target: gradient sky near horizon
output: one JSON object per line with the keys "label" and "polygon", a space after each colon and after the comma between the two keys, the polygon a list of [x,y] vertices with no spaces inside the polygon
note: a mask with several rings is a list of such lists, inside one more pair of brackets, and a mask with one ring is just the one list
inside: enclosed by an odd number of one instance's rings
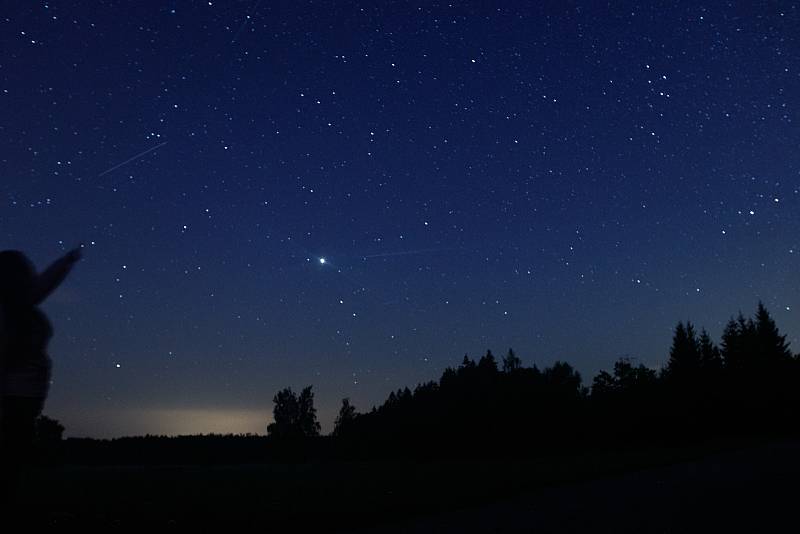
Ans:
{"label": "gradient sky near horizon", "polygon": [[24,249],[40,269],[76,243],[86,243],[85,258],[62,288],[44,306],[57,332],[51,344],[55,375],[45,412],[63,422],[69,435],[103,437],[150,433],[265,432],[276,390],[313,384],[323,430],[329,431],[342,397],[350,397],[360,411],[382,401],[391,390],[438,378],[444,368],[491,349],[500,356],[512,346],[526,365],[568,360],[588,381],[622,355],[656,367],[664,362],[675,322],[689,319],[718,339],[725,321],[740,310],[750,315],[762,299],[796,350],[800,348],[800,7],[780,2],[651,3],[629,2],[338,2],[214,1],[195,2],[18,2],[0,16],[0,248]]}

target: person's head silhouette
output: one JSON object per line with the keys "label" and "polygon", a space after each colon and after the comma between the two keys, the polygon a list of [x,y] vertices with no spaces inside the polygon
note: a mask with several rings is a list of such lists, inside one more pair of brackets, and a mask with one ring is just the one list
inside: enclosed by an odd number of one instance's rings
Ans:
{"label": "person's head silhouette", "polygon": [[36,420],[43,408],[49,389],[51,370],[51,361],[47,350],[52,331],[49,320],[37,306],[61,284],[81,256],[81,248],[76,248],[57,260],[39,274],[30,260],[21,251],[9,250],[0,252],[0,463],[3,469],[0,484],[4,497],[15,492],[22,467],[32,459]]}

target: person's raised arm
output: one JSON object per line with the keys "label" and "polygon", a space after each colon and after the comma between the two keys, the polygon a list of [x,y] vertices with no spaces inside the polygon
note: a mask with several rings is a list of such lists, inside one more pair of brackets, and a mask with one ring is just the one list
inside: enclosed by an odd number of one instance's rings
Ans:
{"label": "person's raised arm", "polygon": [[70,251],[65,255],[57,260],[41,273],[38,276],[36,286],[34,289],[33,300],[34,304],[39,304],[44,300],[64,281],[76,262],[80,260],[82,256],[81,248],[79,247]]}

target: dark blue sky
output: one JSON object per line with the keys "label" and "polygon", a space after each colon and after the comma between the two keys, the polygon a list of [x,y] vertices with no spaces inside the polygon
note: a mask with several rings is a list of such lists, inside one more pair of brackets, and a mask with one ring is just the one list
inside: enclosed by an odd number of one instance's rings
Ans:
{"label": "dark blue sky", "polygon": [[725,321],[740,310],[749,315],[761,298],[796,349],[800,344],[800,237],[800,7],[773,2],[655,4],[582,2],[164,2],[53,2],[20,2],[0,18],[0,173],[0,247],[25,249],[40,268],[75,243],[86,242],[85,259],[65,286],[45,305],[57,331],[51,344],[55,378],[45,412],[63,421],[69,435],[265,431],[276,390],[313,384],[323,429],[328,431],[342,396],[363,410],[384,399],[390,390],[434,378],[464,357],[514,348],[528,366],[566,359],[588,380],[624,354],[656,367],[665,361],[674,323],[688,318],[718,338]]}

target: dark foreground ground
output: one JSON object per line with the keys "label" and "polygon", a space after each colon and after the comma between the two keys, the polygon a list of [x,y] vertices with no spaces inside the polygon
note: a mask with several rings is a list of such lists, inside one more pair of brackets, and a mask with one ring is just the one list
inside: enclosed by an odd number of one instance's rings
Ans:
{"label": "dark foreground ground", "polygon": [[253,526],[264,532],[311,531],[418,532],[800,532],[800,486],[800,441],[747,442],[544,458],[536,460],[423,462],[401,461],[341,462],[223,466],[65,466],[33,472],[22,486],[23,504],[15,507],[17,519],[33,526],[66,527],[88,525],[115,528],[137,527],[207,527]]}
{"label": "dark foreground ground", "polygon": [[362,530],[366,532],[385,533],[483,532],[510,533],[526,532],[537,533],[565,532],[576,533],[705,533],[722,532],[765,533],[800,532],[800,444],[784,442],[713,455],[699,460],[640,470],[627,474],[560,486],[521,495],[488,505],[448,512],[395,525]]}

